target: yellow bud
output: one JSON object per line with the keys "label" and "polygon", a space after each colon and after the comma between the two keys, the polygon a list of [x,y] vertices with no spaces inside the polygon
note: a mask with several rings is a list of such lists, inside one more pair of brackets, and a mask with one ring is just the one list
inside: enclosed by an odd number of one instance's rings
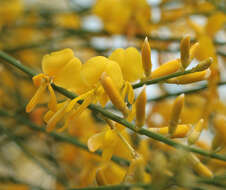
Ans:
{"label": "yellow bud", "polygon": [[156,70],[151,73],[151,79],[157,78],[168,75],[172,73],[174,73],[178,71],[181,67],[180,59],[177,59],[173,60],[163,64],[156,69]]}
{"label": "yellow bud", "polygon": [[192,153],[189,154],[189,159],[191,163],[192,164],[195,171],[200,175],[204,177],[213,177],[213,174],[211,170],[209,170],[203,163],[202,165],[201,161]]}
{"label": "yellow bud", "polygon": [[196,125],[194,129],[190,135],[189,134],[188,140],[188,144],[190,144],[190,145],[195,143],[199,138],[204,126],[203,123],[204,125],[204,120],[202,119],[200,119],[198,123]]}
{"label": "yellow bud", "polygon": [[135,105],[136,103],[136,124],[139,128],[143,126],[145,122],[145,108],[147,99],[146,94],[146,88],[145,86],[139,95],[137,99]]}
{"label": "yellow bud", "polygon": [[181,62],[184,69],[189,65],[190,61],[189,57],[190,41],[190,36],[188,36],[184,37],[181,41],[180,47],[181,55]]}
{"label": "yellow bud", "polygon": [[149,77],[151,74],[152,63],[151,62],[151,50],[148,40],[148,38],[146,37],[143,44],[141,54],[142,52],[142,61],[143,67],[146,77]]}
{"label": "yellow bud", "polygon": [[128,113],[128,109],[119,92],[115,86],[111,78],[104,72],[101,76],[100,81],[105,91],[116,108],[117,108],[122,112],[125,117],[127,117]]}
{"label": "yellow bud", "polygon": [[195,67],[192,69],[194,72],[198,72],[203,71],[209,68],[210,66],[213,62],[213,58],[210,57],[205,60],[201,62]]}
{"label": "yellow bud", "polygon": [[196,42],[196,43],[192,45],[189,51],[189,56],[191,61],[195,56],[197,51],[200,47],[200,43],[198,42]]}
{"label": "yellow bud", "polygon": [[180,84],[187,84],[200,81],[207,79],[210,76],[211,72],[209,69],[206,69],[206,70],[199,72],[192,73],[177,77],[173,78],[170,79],[166,81],[167,83]]}
{"label": "yellow bud", "polygon": [[100,169],[99,168],[96,172],[96,181],[97,185],[101,186],[106,185],[108,184],[104,174],[102,170]]}
{"label": "yellow bud", "polygon": [[[176,129],[172,136],[170,137],[173,138],[182,138],[186,136],[190,128],[190,126],[188,125],[177,125]],[[163,135],[167,135],[169,132],[169,127],[165,126],[167,127],[155,128],[150,128],[149,130],[153,132],[155,132]]]}
{"label": "yellow bud", "polygon": [[169,126],[169,134],[172,135],[173,135],[176,130],[177,126],[180,116],[181,112],[183,108],[184,102],[184,94],[180,94],[182,95],[178,96],[174,102],[173,107],[171,112],[171,116]]}

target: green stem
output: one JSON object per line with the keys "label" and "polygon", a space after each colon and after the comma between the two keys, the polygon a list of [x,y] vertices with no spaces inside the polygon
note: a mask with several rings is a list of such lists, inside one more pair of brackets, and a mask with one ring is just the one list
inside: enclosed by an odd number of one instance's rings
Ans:
{"label": "green stem", "polygon": [[[171,146],[177,148],[181,148],[185,150],[200,154],[201,155],[206,156],[220,160],[226,161],[226,156],[221,155],[206,151],[196,148],[184,145],[183,145],[165,137],[162,135],[152,132],[147,129],[145,129],[141,128],[141,129],[137,131],[136,126],[121,117],[116,115],[97,105],[91,104],[87,107],[90,109],[96,111],[100,113],[104,116],[123,125],[128,128],[135,132],[136,132],[141,135],[144,135],[153,139],[163,142],[163,143]],[[30,69],[23,65],[21,63],[5,53],[1,51],[0,52],[0,57],[5,60],[7,61],[11,64],[15,66],[31,76],[33,76],[34,72],[30,70]],[[147,83],[150,84],[156,83],[167,79],[182,75],[182,73],[186,74],[191,73],[191,70],[187,70],[189,71],[175,73],[164,77],[159,77],[161,78],[151,80],[144,83],[140,83],[135,85],[135,89]],[[77,97],[75,94],[61,87],[57,86],[53,83],[52,86],[55,90],[59,92],[65,96],[71,99],[73,99]]]}
{"label": "green stem", "polygon": [[143,86],[144,85],[156,84],[157,83],[162,82],[168,79],[184,75],[189,74],[194,72],[191,68],[190,70],[182,71],[174,73],[164,76],[154,79],[153,79],[146,81],[140,82],[136,84],[133,85],[133,89],[135,89]]}
{"label": "green stem", "polygon": [[77,188],[71,188],[66,190],[128,190],[135,187],[140,187],[146,189],[151,189],[149,190],[153,189],[151,184],[127,184],[129,185],[125,184],[121,184],[123,185],[111,185],[103,186],[93,187]]}

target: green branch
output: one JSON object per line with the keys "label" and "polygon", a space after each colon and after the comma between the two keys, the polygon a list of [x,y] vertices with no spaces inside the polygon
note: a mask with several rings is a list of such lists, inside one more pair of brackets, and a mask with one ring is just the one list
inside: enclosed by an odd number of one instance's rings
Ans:
{"label": "green branch", "polygon": [[174,73],[164,76],[154,79],[153,79],[146,81],[140,82],[136,84],[132,85],[133,89],[135,89],[143,86],[144,85],[156,84],[157,83],[162,82],[171,78],[172,78],[188,74],[195,72],[191,69],[190,70],[182,71]]}
{"label": "green branch", "polygon": [[111,185],[103,186],[93,187],[77,188],[71,188],[66,190],[128,190],[135,187],[138,187],[146,189],[150,189],[150,190],[154,189],[151,184],[123,184],[119,185]]}
{"label": "green branch", "polygon": [[[133,131],[141,135],[144,135],[153,139],[159,141],[176,148],[180,148],[189,151],[200,154],[201,155],[206,156],[220,160],[226,161],[226,156],[222,155],[196,148],[188,146],[178,143],[159,134],[152,132],[147,129],[142,128],[138,130],[137,129],[135,125],[129,122],[121,117],[116,115],[97,105],[91,104],[87,107],[90,109],[96,111],[100,113],[104,116],[110,119],[123,125]],[[21,63],[5,53],[1,51],[0,52],[0,58],[1,58],[7,61],[11,64],[18,68],[27,73],[27,71],[30,76],[33,76],[34,72],[30,70],[30,69],[23,65]],[[65,96],[71,99],[73,99],[77,97],[75,94],[65,89],[55,85],[56,84],[52,84],[53,88]],[[178,73],[171,74],[169,78],[169,76],[162,77],[158,79],[151,80],[151,84],[170,78],[177,77],[175,76],[180,76],[182,73],[178,71]],[[139,85],[135,84],[135,88],[137,88],[142,85],[147,83],[148,81],[145,83],[140,83]],[[192,71],[189,71],[191,70],[183,72],[184,73],[188,73]]]}

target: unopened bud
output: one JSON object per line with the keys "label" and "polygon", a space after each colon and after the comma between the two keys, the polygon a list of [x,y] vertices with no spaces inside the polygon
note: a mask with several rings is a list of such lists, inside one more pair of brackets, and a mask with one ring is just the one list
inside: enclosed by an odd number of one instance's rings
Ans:
{"label": "unopened bud", "polygon": [[151,73],[151,79],[157,78],[171,74],[177,72],[179,69],[180,71],[181,65],[180,59],[176,59],[174,60],[173,60],[163,64],[160,66],[155,70]]}
{"label": "unopened bud", "polygon": [[[177,125],[177,127],[175,131],[171,137],[172,138],[182,138],[186,136],[190,128],[190,126],[188,125]],[[158,133],[163,135],[167,135],[169,132],[169,128],[167,125],[166,127],[156,128],[149,128],[150,131]]]}
{"label": "unopened bud", "polygon": [[142,52],[142,61],[143,67],[146,77],[149,77],[151,74],[152,65],[151,60],[151,50],[148,40],[148,38],[146,37],[143,44],[141,54]]}
{"label": "unopened bud", "polygon": [[200,72],[196,72],[192,73],[177,77],[169,79],[168,81],[167,79],[167,83],[180,84],[187,84],[200,81],[205,80],[210,76],[211,72],[209,69],[207,69],[205,70]]}
{"label": "unopened bud", "polygon": [[192,69],[194,72],[198,72],[203,71],[209,68],[210,66],[213,62],[213,58],[211,57],[210,57],[205,60],[201,62],[195,67]]}
{"label": "unopened bud", "polygon": [[204,177],[213,177],[213,174],[211,170],[210,170],[202,163],[201,162],[193,153],[190,153],[189,155],[189,159],[191,163],[192,164],[195,171],[200,175]]}
{"label": "unopened bud", "polygon": [[145,86],[139,95],[137,99],[135,105],[136,103],[136,124],[139,128],[143,126],[145,121],[145,108],[147,99],[146,94],[146,88]]}
{"label": "unopened bud", "polygon": [[170,122],[169,125],[169,134],[172,135],[173,135],[177,127],[177,125],[179,121],[180,115],[183,108],[184,102],[184,94],[180,94],[182,95],[178,96],[174,102],[172,109]]}
{"label": "unopened bud", "polygon": [[203,119],[200,119],[198,123],[196,125],[194,129],[190,135],[189,134],[188,140],[188,144],[191,144],[189,145],[193,144],[198,140],[203,129],[203,125],[204,121]]}
{"label": "unopened bud", "polygon": [[190,36],[188,36],[184,37],[181,41],[180,47],[181,55],[181,62],[184,69],[189,65],[190,61],[189,56],[190,58],[189,54],[190,46]]}
{"label": "unopened bud", "polygon": [[120,110],[126,118],[128,115],[128,109],[120,94],[118,90],[115,86],[112,79],[104,72],[101,76],[100,81],[105,91],[112,102],[116,108]]}

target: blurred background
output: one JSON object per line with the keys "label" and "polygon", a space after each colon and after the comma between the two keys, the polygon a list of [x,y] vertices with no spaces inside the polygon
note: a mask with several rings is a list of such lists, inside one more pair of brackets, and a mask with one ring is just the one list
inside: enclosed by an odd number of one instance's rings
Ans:
{"label": "blurred background", "polygon": [[[190,35],[192,43],[199,41],[202,45],[202,49],[188,68],[194,67],[199,61],[213,55],[216,61],[214,71],[218,72],[216,106],[209,109],[210,128],[202,133],[201,139],[209,146],[216,134],[214,128],[214,116],[219,115],[225,118],[226,90],[225,82],[226,78],[226,32],[225,17],[226,5],[225,0],[96,0],[0,0],[0,50],[8,53],[36,71],[41,73],[41,61],[43,56],[48,53],[66,48],[72,48],[75,55],[83,62],[94,56],[99,55],[109,56],[111,52],[117,48],[126,48],[130,46],[136,47],[139,51],[146,36],[148,37],[151,47],[151,57],[154,70],[160,65],[166,62],[180,57],[180,40],[186,35]],[[47,109],[46,107],[47,97],[43,97],[43,104],[29,115],[24,113],[24,109],[35,90],[32,83],[26,75],[8,65],[4,61],[0,61],[0,107],[2,111],[0,119],[0,189],[6,190],[11,189],[62,189],[67,186],[88,186],[93,184],[94,170],[99,164],[99,157],[91,155],[77,147],[58,138],[47,134],[38,130],[38,126],[44,126],[42,118]],[[169,108],[172,104],[172,98],[158,98],[167,94],[176,94],[181,92],[199,89],[206,85],[207,81],[185,85],[163,84],[152,85],[147,87],[147,92],[150,103],[147,107],[148,115],[146,127],[157,127],[166,125],[169,119],[166,111],[159,108]],[[103,128],[103,123],[99,121],[94,112],[86,111],[68,134],[77,138],[86,145],[90,136]],[[182,115],[182,122],[196,123],[202,115],[208,104],[208,89],[187,96],[185,108]],[[19,120],[24,120],[35,123],[36,129],[31,129],[30,124]],[[84,122],[82,117],[89,117],[88,124]],[[3,110],[10,114],[3,117]],[[111,172],[116,171],[117,166],[113,166]],[[59,99],[63,101],[64,97],[58,94]],[[23,119],[15,120],[18,114]],[[128,158],[127,154],[118,156]],[[135,90],[136,96],[141,90]],[[34,185],[27,187],[26,183]],[[122,171],[117,168],[118,173]],[[2,126],[6,128],[5,132]]]}

